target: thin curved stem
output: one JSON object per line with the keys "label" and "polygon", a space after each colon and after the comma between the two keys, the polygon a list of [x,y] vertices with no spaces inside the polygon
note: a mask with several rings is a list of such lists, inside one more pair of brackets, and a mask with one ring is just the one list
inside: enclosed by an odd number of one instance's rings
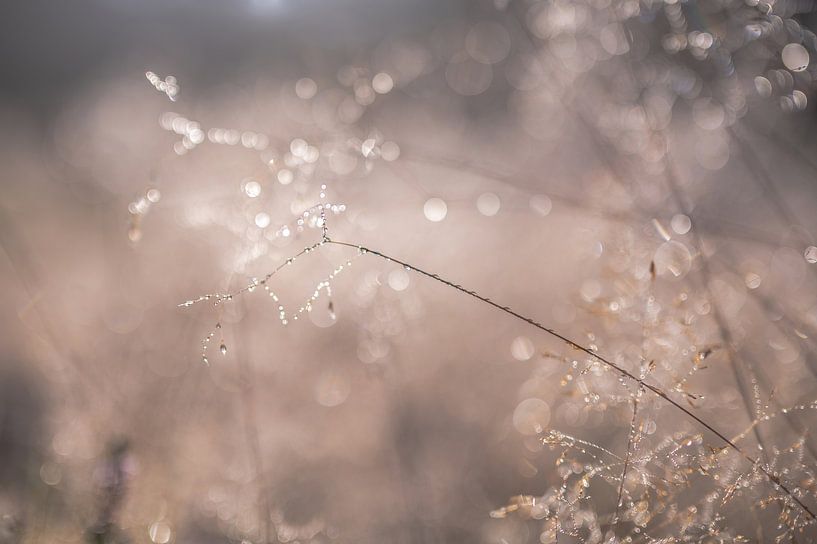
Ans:
{"label": "thin curved stem", "polygon": [[758,468],[771,482],[799,505],[812,521],[817,519],[812,511],[775,475],[765,466],[738,446],[724,434],[706,421],[673,399],[659,387],[637,377],[632,373],[591,349],[580,344],[529,317],[523,315],[506,306],[497,303],[492,300],[462,286],[432,273],[373,249],[357,244],[333,240],[327,237],[323,242],[327,243],[354,248],[363,253],[367,253],[400,265],[410,270],[429,278],[487,304],[560,340],[575,349],[582,352],[600,362],[620,375],[645,388],[664,400],[716,436],[725,444]]}

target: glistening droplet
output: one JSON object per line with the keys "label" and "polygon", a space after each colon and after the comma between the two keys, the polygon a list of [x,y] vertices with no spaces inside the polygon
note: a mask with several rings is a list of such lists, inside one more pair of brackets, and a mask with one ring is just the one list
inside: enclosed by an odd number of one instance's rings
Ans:
{"label": "glistening droplet", "polygon": [[813,246],[808,246],[804,252],[804,257],[807,262],[811,264],[817,263],[817,247]]}
{"label": "glistening droplet", "polygon": [[781,53],[781,57],[784,64],[789,70],[796,72],[804,71],[808,66],[810,61],[808,50],[800,44],[796,43],[788,43],[783,49]]}

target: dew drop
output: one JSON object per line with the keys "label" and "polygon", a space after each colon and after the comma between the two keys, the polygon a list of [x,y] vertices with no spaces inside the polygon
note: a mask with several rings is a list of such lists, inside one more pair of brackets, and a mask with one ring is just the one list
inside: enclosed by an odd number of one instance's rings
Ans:
{"label": "dew drop", "polygon": [[248,180],[244,186],[244,191],[246,195],[250,198],[254,198],[258,197],[261,193],[261,187],[260,183],[254,180]]}
{"label": "dew drop", "polygon": [[676,278],[681,278],[687,274],[691,267],[692,258],[689,249],[683,244],[676,241],[670,241],[662,244],[655,253],[654,260],[658,276],[670,276]]}
{"label": "dew drop", "polygon": [[395,142],[387,141],[382,144],[381,149],[381,156],[384,160],[389,161],[393,161],[399,158],[400,152],[400,148]]}
{"label": "dew drop", "polygon": [[746,286],[750,289],[755,289],[759,287],[762,281],[761,276],[756,273],[752,272],[748,272],[745,276],[744,281]]}
{"label": "dew drop", "polygon": [[792,101],[796,109],[801,111],[805,109],[807,105],[808,101],[807,97],[805,93],[799,90],[794,90],[792,93]]}
{"label": "dew drop", "polygon": [[222,355],[226,355],[227,351],[227,348],[225,344],[223,343],[222,343],[219,348]]}
{"label": "dew drop", "polygon": [[514,411],[512,420],[513,424],[517,431],[524,435],[533,435],[541,433],[546,429],[550,419],[550,409],[547,403],[541,399],[537,398],[529,398],[520,402]]}
{"label": "dew drop", "polygon": [[149,535],[152,542],[156,544],[166,544],[170,541],[172,534],[171,529],[168,524],[163,521],[157,521],[150,526],[149,531]]}
{"label": "dew drop", "polygon": [[62,473],[59,465],[51,462],[45,462],[40,469],[40,476],[43,482],[51,486],[58,485],[62,478]]}
{"label": "dew drop", "polygon": [[817,247],[813,246],[808,246],[804,252],[804,258],[809,264],[813,264],[817,263]]}
{"label": "dew drop", "polygon": [[289,185],[294,179],[294,175],[292,171],[288,169],[281,169],[277,174],[277,178],[280,184],[285,185]]}
{"label": "dew drop", "polygon": [[435,222],[439,222],[446,218],[447,212],[447,205],[443,199],[435,197],[427,200],[424,205],[423,209],[425,217],[430,221]]}
{"label": "dew drop", "polygon": [[535,352],[535,347],[532,341],[525,336],[519,336],[514,339],[511,344],[511,353],[514,358],[519,361],[525,361],[531,359]]}
{"label": "dew drop", "polygon": [[255,216],[254,221],[257,227],[261,228],[265,228],[269,226],[270,222],[270,216],[264,212],[260,212]]}
{"label": "dew drop", "polygon": [[772,93],[773,88],[771,82],[766,78],[762,76],[758,76],[754,78],[754,82],[755,88],[759,96],[766,98],[770,97]]}
{"label": "dew drop", "polygon": [[295,92],[298,97],[304,100],[308,100],[315,96],[317,92],[317,85],[315,81],[309,78],[301,78],[296,82],[295,87]]}
{"label": "dew drop", "polygon": [[384,72],[380,72],[374,76],[372,82],[372,86],[375,91],[379,94],[385,94],[391,91],[394,85],[394,81],[390,75]]}
{"label": "dew drop", "polygon": [[496,194],[487,192],[489,193],[484,193],[477,198],[477,208],[482,215],[490,217],[495,215],[499,212],[501,205],[500,199]]}
{"label": "dew drop", "polygon": [[535,195],[530,198],[529,205],[534,212],[543,217],[548,215],[551,211],[552,207],[552,201],[548,196],[544,195]]}
{"label": "dew drop", "polygon": [[389,273],[387,281],[389,286],[396,291],[403,291],[408,287],[410,282],[410,278],[407,272],[403,269],[395,269]]}
{"label": "dew drop", "polygon": [[680,235],[686,234],[690,231],[692,226],[691,221],[689,217],[683,214],[676,214],[671,220],[671,227],[673,231]]}
{"label": "dew drop", "polygon": [[128,231],[128,237],[130,241],[135,243],[141,240],[142,236],[142,231],[136,226],[131,226]]}
{"label": "dew drop", "polygon": [[810,60],[808,52],[805,47],[797,43],[789,43],[782,49],[781,57],[784,64],[789,70],[796,72],[804,71],[808,66]]}

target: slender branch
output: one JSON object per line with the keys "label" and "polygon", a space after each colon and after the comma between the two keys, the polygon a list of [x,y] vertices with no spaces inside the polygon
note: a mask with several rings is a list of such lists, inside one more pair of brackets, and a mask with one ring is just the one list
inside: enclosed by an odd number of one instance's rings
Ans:
{"label": "slender branch", "polygon": [[673,399],[659,387],[637,377],[633,374],[607,358],[534,320],[475,292],[432,273],[373,249],[357,244],[333,240],[327,237],[324,242],[332,244],[354,248],[365,254],[370,254],[402,266],[410,270],[443,284],[493,307],[554,337],[597,360],[623,377],[642,386],[667,402],[716,436],[725,444],[755,466],[777,487],[787,495],[806,512],[812,521],[817,520],[815,514],[775,475],[764,464],[760,463],[738,446],[724,434],[706,421]]}

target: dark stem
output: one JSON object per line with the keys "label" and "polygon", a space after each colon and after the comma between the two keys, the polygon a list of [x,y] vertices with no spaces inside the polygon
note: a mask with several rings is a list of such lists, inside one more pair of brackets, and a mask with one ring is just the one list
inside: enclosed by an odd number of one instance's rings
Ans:
{"label": "dark stem", "polygon": [[367,253],[395,263],[481,301],[560,340],[573,348],[586,354],[613,370],[620,375],[645,388],[664,400],[719,438],[721,441],[758,468],[772,483],[786,494],[807,513],[809,518],[813,520],[817,519],[814,513],[766,467],[744,451],[723,433],[672,398],[660,388],[645,381],[605,357],[586,347],[528,317],[518,313],[507,306],[503,306],[475,292],[432,273],[378,251],[356,244],[338,241],[326,238],[326,243],[349,247],[357,249],[363,253]]}

